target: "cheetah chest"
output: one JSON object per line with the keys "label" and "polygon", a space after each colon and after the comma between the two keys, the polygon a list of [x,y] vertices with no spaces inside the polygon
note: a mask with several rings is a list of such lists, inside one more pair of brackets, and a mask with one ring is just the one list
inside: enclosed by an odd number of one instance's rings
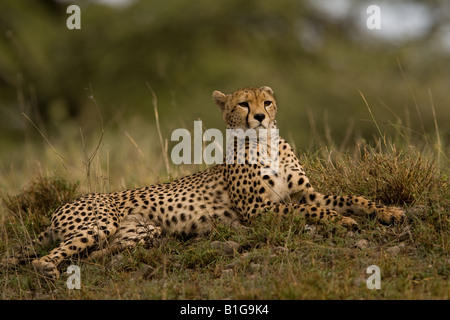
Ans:
{"label": "cheetah chest", "polygon": [[264,192],[266,200],[273,202],[279,202],[283,201],[287,199],[291,193],[290,191],[289,184],[286,180],[285,174],[282,172],[277,173],[269,175],[263,175],[261,180],[261,184],[264,188]]}

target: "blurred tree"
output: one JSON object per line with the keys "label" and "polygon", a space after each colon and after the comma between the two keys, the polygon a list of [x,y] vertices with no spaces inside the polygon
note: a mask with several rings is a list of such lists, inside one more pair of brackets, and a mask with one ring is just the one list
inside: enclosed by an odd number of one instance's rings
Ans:
{"label": "blurred tree", "polygon": [[[1,130],[9,135],[20,135],[23,128],[23,118],[19,111],[25,112],[38,122],[41,128],[64,127],[65,122],[74,119],[95,125],[97,120],[89,112],[93,105],[86,97],[94,93],[107,119],[124,110],[152,115],[151,96],[145,82],[150,84],[158,96],[161,118],[184,119],[183,115],[209,117],[207,110],[212,107],[210,92],[215,89],[229,91],[241,86],[271,85],[277,93],[284,111],[280,113],[280,122],[300,137],[298,142],[305,145],[311,136],[309,132],[314,122],[317,132],[332,130],[333,139],[339,141],[345,138],[348,119],[368,119],[368,113],[357,91],[362,90],[371,104],[382,110],[377,114],[382,122],[392,118],[386,108],[395,112],[394,122],[402,118],[403,107],[412,103],[410,90],[405,90],[405,75],[412,75],[411,88],[430,87],[441,111],[448,103],[447,86],[449,78],[448,52],[435,50],[430,54],[431,44],[447,22],[448,11],[440,9],[443,1],[400,1],[406,3],[417,3],[427,7],[432,13],[431,25],[422,36],[409,42],[392,44],[364,33],[354,15],[367,15],[363,9],[369,5],[369,1],[341,0],[350,8],[339,18],[319,9],[315,1],[270,0],[188,1],[184,0],[158,1],[133,1],[123,6],[109,6],[89,1],[80,1],[82,30],[68,30],[65,23],[68,16],[65,11],[68,3],[60,1],[29,1],[5,0],[0,3],[0,115]],[[421,121],[428,128],[434,124],[425,110],[429,110],[428,92],[418,92],[417,101],[423,109]],[[370,136],[375,128],[359,121],[354,129],[363,136]],[[219,126],[221,121],[213,112],[211,124]],[[404,75],[400,71],[397,60],[402,62]]]}

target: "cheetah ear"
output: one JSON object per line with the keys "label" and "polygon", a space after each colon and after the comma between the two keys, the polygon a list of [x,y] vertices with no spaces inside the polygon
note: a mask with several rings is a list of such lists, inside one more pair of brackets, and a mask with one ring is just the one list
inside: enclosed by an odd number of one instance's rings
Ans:
{"label": "cheetah ear", "polygon": [[273,96],[274,92],[273,91],[270,87],[266,86],[263,86],[259,88],[259,89],[268,93]]}
{"label": "cheetah ear", "polygon": [[212,95],[214,101],[219,107],[222,111],[224,110],[225,106],[226,98],[227,96],[223,93],[219,91],[214,91]]}

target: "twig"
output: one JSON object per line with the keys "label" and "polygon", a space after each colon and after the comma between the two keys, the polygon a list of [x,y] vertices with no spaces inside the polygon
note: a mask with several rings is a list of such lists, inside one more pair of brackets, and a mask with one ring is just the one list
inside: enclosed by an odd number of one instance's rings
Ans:
{"label": "twig", "polygon": [[153,100],[152,98],[152,103],[154,107],[154,111],[155,115],[157,129],[159,137],[163,155],[164,160],[166,168],[167,174],[170,178],[170,167],[167,152],[167,144],[164,144],[164,141],[161,132],[159,122],[159,118],[157,106],[157,99],[156,95],[153,90],[149,84],[150,83],[146,83],[147,86],[152,94]]}
{"label": "twig", "polygon": [[413,100],[414,104],[416,108],[417,113],[418,113],[421,124],[423,135],[425,135],[425,130],[421,114],[417,101],[410,85],[406,76],[403,71],[399,58],[397,56],[397,61],[400,71],[405,82]]}
{"label": "twig", "polygon": [[386,147],[387,143],[386,145],[386,139],[384,135],[382,133],[375,118],[372,113],[372,112],[368,103],[362,92],[358,90],[358,92],[359,92],[367,107],[373,121],[374,122],[379,133],[381,138],[383,139],[383,142]]}
{"label": "twig", "polygon": [[[87,172],[86,173],[89,186],[89,190],[91,191],[90,176],[90,166],[95,156],[98,152],[100,146],[103,140],[104,132],[104,128],[102,115],[94,96],[92,86],[90,85],[89,87],[90,95],[88,96],[90,100],[92,100],[98,112],[100,120],[101,128],[101,132],[99,140],[97,144],[97,145],[92,153],[89,157],[86,157],[86,151],[84,150],[85,157],[86,161],[86,164],[85,162]],[[84,148],[84,142],[82,134],[81,134],[82,142]],[[80,131],[81,132],[81,128]]]}
{"label": "twig", "polygon": [[438,170],[440,170],[440,163],[441,153],[443,153],[442,148],[440,137],[438,124],[433,101],[431,91],[429,88],[428,90],[430,101],[430,103],[432,111],[436,133],[437,142],[437,146],[436,146],[438,150],[437,159]]}
{"label": "twig", "polygon": [[57,152],[55,148],[44,134],[24,112],[22,112],[22,114],[35,128],[41,135],[43,138],[48,144],[56,155],[58,159],[61,163],[65,170],[66,169],[67,169],[64,163],[64,161],[68,163],[69,163],[68,160],[63,157]]}

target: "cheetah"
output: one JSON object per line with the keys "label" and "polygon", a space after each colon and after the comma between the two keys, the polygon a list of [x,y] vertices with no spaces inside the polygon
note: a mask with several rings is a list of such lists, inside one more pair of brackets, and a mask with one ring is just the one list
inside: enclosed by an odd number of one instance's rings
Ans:
{"label": "cheetah", "polygon": [[[87,257],[93,259],[141,244],[150,244],[162,235],[171,235],[183,238],[205,235],[211,231],[215,223],[221,223],[238,226],[249,226],[255,217],[261,214],[274,214],[283,216],[289,213],[302,216],[312,223],[328,221],[350,228],[357,228],[357,223],[350,215],[375,215],[384,223],[401,222],[404,218],[404,211],[397,207],[387,207],[358,196],[338,196],[324,195],[314,190],[291,146],[282,138],[278,136],[278,167],[271,173],[261,171],[268,168],[267,156],[275,149],[271,139],[264,145],[247,140],[238,146],[235,139],[231,154],[227,149],[224,163],[214,165],[203,171],[186,176],[172,182],[107,194],[93,193],[61,206],[52,214],[51,225],[37,237],[35,244],[44,244],[53,239],[59,241],[59,245],[42,258],[30,257],[31,251],[4,260],[16,263],[34,258],[32,265],[36,271],[49,278],[55,279],[59,277],[58,265],[65,259],[77,254],[87,253]],[[215,103],[220,109],[227,129],[242,129],[243,133],[251,129],[260,132],[276,129],[277,105],[272,88],[264,86],[257,88],[241,88],[228,95],[216,90],[212,95]],[[251,164],[250,157],[260,156],[262,148],[267,152]],[[230,161],[238,155],[244,154],[244,161]]]}

